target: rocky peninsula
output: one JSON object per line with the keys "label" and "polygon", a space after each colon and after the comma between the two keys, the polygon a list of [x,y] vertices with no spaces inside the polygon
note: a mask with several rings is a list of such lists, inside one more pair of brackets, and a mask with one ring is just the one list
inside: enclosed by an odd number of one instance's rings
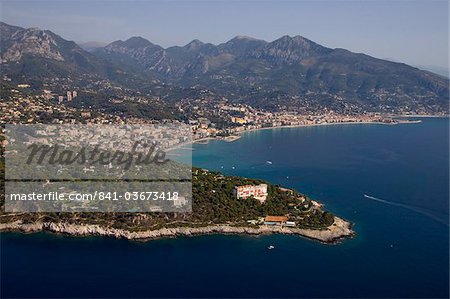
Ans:
{"label": "rocky peninsula", "polygon": [[[351,224],[327,211],[322,204],[294,190],[271,184],[262,180],[222,175],[221,173],[193,167],[192,198],[192,212],[66,212],[48,212],[44,211],[28,212],[0,212],[0,231],[20,231],[28,233],[43,231],[79,236],[97,235],[134,240],[146,240],[169,237],[215,234],[243,234],[247,235],[278,234],[298,235],[326,243],[331,243],[354,235]],[[240,192],[255,192],[250,195],[243,196]]]}
{"label": "rocky peninsula", "polygon": [[204,235],[215,234],[240,234],[251,235],[280,234],[299,235],[311,239],[326,243],[334,243],[344,238],[351,237],[355,234],[350,223],[336,216],[335,215],[333,224],[327,228],[321,229],[307,229],[288,227],[263,225],[258,227],[244,227],[228,225],[212,225],[200,227],[187,227],[163,228],[154,230],[136,231],[130,231],[123,229],[110,228],[97,225],[90,225],[48,222],[25,223],[19,220],[14,222],[6,223],[0,223],[0,232],[9,231],[18,231],[26,233],[31,233],[45,231],[70,235],[75,236],[104,236],[132,240],[148,240],[171,237]]}

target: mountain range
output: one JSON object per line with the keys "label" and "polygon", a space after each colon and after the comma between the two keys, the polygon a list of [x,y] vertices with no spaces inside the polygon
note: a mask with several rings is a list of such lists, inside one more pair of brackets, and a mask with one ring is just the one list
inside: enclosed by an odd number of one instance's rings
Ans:
{"label": "mountain range", "polygon": [[94,73],[106,75],[108,67],[107,62],[102,62],[94,55],[85,51],[74,42],[66,40],[50,31],[33,28],[26,29],[1,23],[0,26],[0,39],[1,47],[0,51],[2,67],[5,68],[12,73],[21,72],[26,76],[29,72],[30,67],[34,73],[30,74],[32,76],[66,76],[79,73]]}
{"label": "mountain range", "polygon": [[120,40],[101,47],[93,47],[89,53],[74,42],[66,40],[51,31],[32,28],[27,29],[0,23],[0,49],[2,73],[23,80],[29,78],[40,78],[69,77],[73,80],[110,80],[125,87],[139,88],[150,82],[159,82],[187,88],[191,87],[205,89],[236,102],[241,102],[263,107],[302,106],[342,107],[347,108],[358,107],[366,110],[379,111],[424,109],[430,112],[447,111],[449,99],[449,79],[402,63],[388,61],[338,48],[334,49],[323,46],[301,36],[284,36],[271,42],[244,36],[238,36],[224,43],[216,45],[195,40],[186,45],[164,48],[141,37],[132,37],[124,41]]}

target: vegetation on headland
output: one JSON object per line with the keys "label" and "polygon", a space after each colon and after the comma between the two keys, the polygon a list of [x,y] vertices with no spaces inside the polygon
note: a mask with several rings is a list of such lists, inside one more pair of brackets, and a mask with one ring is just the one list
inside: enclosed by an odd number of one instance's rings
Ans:
{"label": "vegetation on headland", "polygon": [[[321,206],[304,195],[292,190],[284,189],[259,180],[232,176],[225,176],[219,173],[196,168],[193,168],[192,184],[193,200],[191,213],[131,213],[71,212],[49,213],[9,213],[1,212],[0,223],[5,223],[19,221],[30,224],[40,222],[65,223],[87,225],[98,225],[108,228],[123,229],[129,231],[138,231],[155,230],[163,228],[186,227],[198,227],[223,224],[246,227],[254,227],[262,224],[262,218],[267,215],[278,216],[286,216],[301,228],[321,229],[332,225],[335,217],[330,213],[323,210]],[[253,198],[237,199],[233,194],[233,187],[239,185],[267,183],[268,185],[268,197],[264,204]],[[2,179],[2,206],[5,199],[4,187]],[[247,222],[254,219],[257,224]]]}
{"label": "vegetation on headland", "polygon": [[[287,190],[260,180],[229,176],[224,176],[217,172],[211,172],[194,168],[193,181],[193,203],[194,219],[204,222],[215,223],[244,222],[269,215],[278,216],[288,215],[288,217],[302,226],[315,228],[326,227],[333,223],[333,216],[329,213],[324,211],[310,199],[306,196],[293,190]],[[268,199],[262,204],[254,198],[240,199],[236,199],[232,194],[234,186],[260,184],[263,183],[268,184]]]}

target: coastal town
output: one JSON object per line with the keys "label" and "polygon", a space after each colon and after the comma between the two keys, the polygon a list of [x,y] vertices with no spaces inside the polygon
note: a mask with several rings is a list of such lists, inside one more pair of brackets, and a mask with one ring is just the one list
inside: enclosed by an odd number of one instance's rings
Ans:
{"label": "coastal town", "polygon": [[[112,124],[116,125],[133,124],[184,123],[190,125],[192,132],[192,140],[200,141],[211,138],[217,138],[232,141],[238,139],[240,133],[253,130],[282,127],[306,126],[351,123],[369,123],[392,124],[418,122],[372,112],[351,113],[343,114],[325,108],[323,111],[304,113],[289,110],[273,112],[255,108],[245,104],[233,104],[224,100],[217,103],[203,103],[206,105],[190,106],[195,113],[191,113],[184,119],[166,119],[158,120],[121,113],[107,112],[92,108],[81,108],[71,105],[80,99],[79,93],[75,90],[68,90],[65,95],[55,94],[48,90],[43,90],[42,94],[32,95],[25,92],[30,86],[26,84],[18,84],[16,88],[11,88],[7,97],[0,102],[0,107],[4,112],[0,117],[0,123],[19,124],[34,124],[38,123],[53,124]],[[177,107],[180,114],[185,112],[181,105]]]}

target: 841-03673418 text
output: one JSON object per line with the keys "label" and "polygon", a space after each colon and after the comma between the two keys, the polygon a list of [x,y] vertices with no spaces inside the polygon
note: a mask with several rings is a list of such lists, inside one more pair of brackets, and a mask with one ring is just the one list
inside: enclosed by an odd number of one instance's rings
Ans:
{"label": "841-03673418 text", "polygon": [[179,192],[149,191],[127,191],[123,192],[99,191],[85,193],[75,192],[68,193],[60,192],[36,193],[37,192],[25,193],[14,193],[9,196],[11,201],[67,201],[65,200],[74,201],[93,201],[97,200],[102,201],[116,201],[120,200],[133,201],[175,201],[180,199]]}

